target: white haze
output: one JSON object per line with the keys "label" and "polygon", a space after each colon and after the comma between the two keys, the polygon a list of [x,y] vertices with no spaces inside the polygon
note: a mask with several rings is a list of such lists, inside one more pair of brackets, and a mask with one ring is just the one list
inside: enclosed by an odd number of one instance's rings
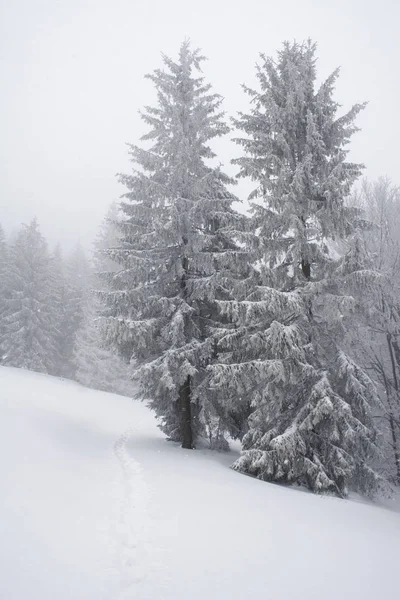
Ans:
{"label": "white haze", "polygon": [[[366,163],[369,178],[387,174],[398,182],[398,152],[396,140],[400,138],[400,125],[397,115],[400,102],[398,26],[400,11],[397,1],[347,0],[287,0],[283,4],[261,0],[206,0],[196,3],[172,0],[0,0],[0,221],[9,232],[37,215],[43,232],[52,244],[58,239],[69,246],[79,239],[86,245],[90,243],[110,202],[124,192],[115,179],[115,173],[130,169],[125,142],[136,142],[144,130],[138,112],[145,104],[154,102],[153,85],[142,77],[161,65],[160,52],[176,56],[181,41],[188,36],[210,58],[204,70],[206,77],[225,98],[224,107],[230,117],[249,104],[239,84],[254,82],[254,66],[259,52],[273,54],[284,39],[312,38],[319,43],[319,75],[324,78],[338,65],[342,66],[336,97],[346,109],[355,102],[369,100],[369,105],[358,121],[362,130],[352,142],[352,159]],[[227,139],[218,146],[220,158],[226,165],[237,152],[235,145]],[[246,195],[249,185],[241,184],[236,192],[242,197]]]}

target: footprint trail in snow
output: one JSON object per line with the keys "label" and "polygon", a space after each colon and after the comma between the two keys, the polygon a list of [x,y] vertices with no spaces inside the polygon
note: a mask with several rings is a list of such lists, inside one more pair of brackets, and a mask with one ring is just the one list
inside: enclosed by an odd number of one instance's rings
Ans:
{"label": "footprint trail in snow", "polygon": [[124,432],[117,440],[114,445],[114,452],[119,464],[119,473],[114,484],[114,493],[116,514],[114,518],[115,530],[111,540],[113,559],[112,577],[110,582],[111,588],[105,590],[104,600],[126,600],[139,597],[143,599],[151,597],[146,595],[146,588],[151,589],[151,581],[162,567],[161,555],[164,551],[152,542],[152,521],[149,515],[148,508],[151,495],[143,474],[142,466],[131,454],[128,447],[130,442],[135,439],[136,432],[140,430],[141,422]]}

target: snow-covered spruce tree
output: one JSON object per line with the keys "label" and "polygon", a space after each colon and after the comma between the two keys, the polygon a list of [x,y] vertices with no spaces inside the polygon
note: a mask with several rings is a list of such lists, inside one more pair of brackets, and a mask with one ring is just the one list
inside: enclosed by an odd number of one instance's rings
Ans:
{"label": "snow-covered spruce tree", "polygon": [[112,203],[102,224],[98,235],[94,243],[93,262],[94,267],[91,279],[95,289],[85,295],[81,322],[75,337],[73,362],[74,366],[75,378],[84,385],[91,388],[131,396],[135,391],[131,376],[128,362],[122,359],[115,348],[110,344],[106,334],[105,320],[102,315],[104,307],[101,303],[98,291],[110,291],[107,283],[107,279],[104,275],[118,270],[118,264],[108,257],[105,251],[117,247],[120,239],[117,224],[120,219],[117,204]]}
{"label": "snow-covered spruce tree", "polygon": [[109,256],[120,264],[120,270],[108,276],[113,292],[104,295],[109,308],[109,326],[113,340],[127,357],[137,361],[142,394],[161,421],[161,429],[172,439],[178,441],[186,448],[192,448],[198,436],[208,435],[214,445],[223,440],[223,426],[208,399],[206,366],[215,358],[214,330],[218,325],[215,297],[229,297],[229,268],[238,270],[240,264],[245,263],[246,253],[238,249],[234,241],[236,229],[243,220],[231,207],[234,196],[225,188],[232,181],[210,162],[215,156],[209,146],[209,141],[228,132],[220,110],[221,98],[212,92],[199,73],[203,57],[185,42],[181,47],[178,62],[163,56],[165,70],[157,70],[147,77],[155,84],[159,104],[154,108],[147,107],[142,116],[151,129],[142,139],[150,142],[150,148],[130,147],[134,169],[132,175],[121,175],[120,180],[129,189],[121,206],[126,218],[119,224],[122,244],[109,252]]}
{"label": "snow-covered spruce tree", "polygon": [[345,264],[330,251],[330,241],[353,232],[352,220],[357,220],[357,212],[345,208],[344,202],[362,167],[346,161],[346,145],[356,129],[354,119],[363,106],[357,104],[345,116],[337,117],[338,105],[333,98],[337,70],[316,90],[315,44],[285,43],[276,60],[262,56],[257,72],[260,87],[258,91],[247,90],[253,99],[249,114],[241,114],[235,125],[246,135],[237,141],[244,149],[244,156],[236,160],[242,176],[249,176],[258,184],[251,196],[253,213],[254,245],[258,250],[260,284],[245,301],[220,303],[221,308],[237,327],[220,338],[221,362],[224,348],[227,355],[226,363],[213,366],[212,387],[227,398],[248,398],[252,406],[248,432],[243,439],[243,451],[233,468],[265,480],[301,484],[317,492],[329,491],[344,497],[350,487],[369,494],[378,484],[379,478],[369,466],[371,457],[376,450],[376,435],[370,408],[377,398],[372,381],[342,349],[341,344],[355,300],[345,289],[346,280],[360,281],[364,278],[350,273],[350,261]]}
{"label": "snow-covered spruce tree", "polygon": [[24,225],[18,234],[14,243],[10,245],[5,279],[6,291],[3,322],[3,329],[0,342],[3,354],[3,363],[12,366],[26,368],[34,371],[45,372],[52,372],[54,366],[55,348],[53,315],[49,301],[50,295],[50,260],[46,242],[40,233],[37,222],[33,220],[29,225]]}
{"label": "snow-covered spruce tree", "polygon": [[112,202],[107,212],[94,242],[93,257],[93,261],[95,284],[96,290],[105,287],[107,290],[107,276],[102,276],[102,274],[110,273],[119,269],[118,263],[112,260],[108,254],[108,251],[120,246],[120,232],[119,223],[123,217],[116,202]]}
{"label": "snow-covered spruce tree", "polygon": [[70,326],[71,312],[69,306],[71,293],[66,279],[64,259],[60,245],[57,245],[54,251],[50,256],[50,275],[49,296],[51,311],[53,316],[55,345],[54,362],[54,368],[50,374],[62,377],[70,377],[73,372],[72,358],[69,339],[71,327]]}
{"label": "snow-covered spruce tree", "polygon": [[64,278],[63,303],[63,319],[61,325],[61,332],[62,344],[61,344],[63,368],[62,375],[66,377],[74,378],[76,365],[74,358],[74,351],[77,334],[83,323],[84,319],[84,309],[91,289],[93,284],[93,273],[82,246],[78,243],[64,262]]}
{"label": "snow-covered spruce tree", "polygon": [[77,332],[74,351],[75,375],[76,380],[89,388],[131,396],[135,390],[130,375],[129,365],[121,359],[117,352],[107,346],[104,333],[103,320],[101,316],[102,306],[96,294],[89,294],[84,307],[84,317],[80,328]]}

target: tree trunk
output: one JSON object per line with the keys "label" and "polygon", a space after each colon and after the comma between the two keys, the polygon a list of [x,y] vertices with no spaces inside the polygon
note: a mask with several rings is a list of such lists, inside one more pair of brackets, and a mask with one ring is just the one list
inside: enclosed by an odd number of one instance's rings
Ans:
{"label": "tree trunk", "polygon": [[301,266],[303,274],[307,280],[309,280],[311,276],[311,266],[309,262],[303,259],[301,263]]}
{"label": "tree trunk", "polygon": [[[308,259],[309,258],[304,258],[304,255],[302,250],[302,252],[303,256],[301,262],[301,266],[302,272],[304,276],[307,280],[310,280],[311,274],[311,265]],[[304,229],[304,234],[306,240],[306,226],[307,228],[306,221],[303,215],[299,218],[303,225]]]}
{"label": "tree trunk", "polygon": [[193,449],[193,435],[192,428],[191,409],[190,376],[188,376],[186,380],[179,390],[180,412],[181,438],[181,442],[182,448],[189,449]]}
{"label": "tree trunk", "polygon": [[[311,277],[311,264],[308,259],[302,257],[301,264],[301,269],[303,274],[307,281],[310,281]],[[308,317],[311,324],[313,318],[312,307],[312,302],[310,297],[307,302],[307,307]],[[306,223],[304,217],[300,217],[303,224],[305,231],[306,229]],[[310,329],[309,339],[309,343],[313,342],[312,341],[312,335]]]}
{"label": "tree trunk", "polygon": [[[191,403],[191,379],[189,375],[180,388],[179,393],[180,426],[181,432],[181,447],[187,449],[193,449],[193,435],[192,426]],[[183,273],[181,279],[181,285],[182,297],[187,301],[187,284],[186,282],[189,264],[187,256],[184,255],[182,259],[182,265]],[[186,237],[182,237],[183,247],[187,245],[188,241]]]}

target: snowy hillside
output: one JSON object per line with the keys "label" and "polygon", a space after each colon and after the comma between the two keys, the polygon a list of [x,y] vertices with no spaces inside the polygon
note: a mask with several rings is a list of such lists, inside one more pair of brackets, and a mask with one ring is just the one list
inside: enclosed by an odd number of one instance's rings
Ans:
{"label": "snowy hillside", "polygon": [[400,551],[400,514],[394,510],[354,501],[345,501],[272,485],[240,475],[228,468],[235,456],[199,450],[185,451],[163,439],[150,412],[139,402],[83,388],[77,384],[19,370],[0,367],[0,468],[1,474],[0,513],[0,600],[209,600],[257,598],[276,600],[301,600],[374,599],[397,600],[399,593],[396,581]]}

